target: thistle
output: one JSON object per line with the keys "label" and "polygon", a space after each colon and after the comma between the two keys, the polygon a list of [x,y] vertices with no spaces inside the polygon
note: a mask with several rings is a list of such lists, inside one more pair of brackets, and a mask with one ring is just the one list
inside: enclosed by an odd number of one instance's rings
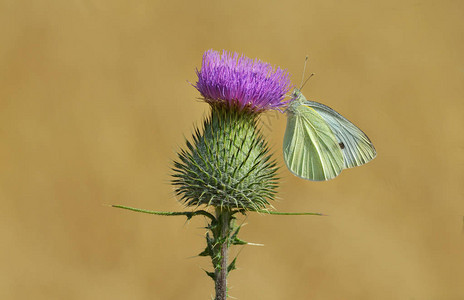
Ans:
{"label": "thistle", "polygon": [[[201,214],[209,219],[206,236],[206,248],[198,255],[210,257],[215,271],[206,273],[215,281],[216,300],[225,300],[227,296],[227,274],[235,268],[236,258],[228,262],[228,250],[231,245],[249,244],[237,237],[241,227],[235,223],[237,213],[257,212],[273,214],[293,214],[291,213],[277,213],[269,210],[270,201],[274,199],[278,183],[276,162],[270,154],[268,146],[258,125],[260,114],[268,110],[277,110],[286,105],[285,96],[292,86],[286,71],[259,60],[224,51],[221,54],[212,50],[204,52],[201,69],[196,71],[198,79],[194,86],[210,106],[208,115],[200,128],[195,129],[192,139],[186,141],[186,146],[178,154],[178,159],[174,162],[172,183],[179,200],[187,207],[193,207],[194,211],[182,212],[155,212],[115,205],[116,207],[160,215],[185,215],[188,219]],[[310,215],[321,215],[316,213],[296,213]]]}
{"label": "thistle", "polygon": [[276,164],[269,154],[269,149],[257,125],[259,114],[268,109],[276,109],[284,105],[284,97],[291,87],[287,73],[279,68],[274,68],[269,64],[225,52],[221,55],[211,50],[204,53],[201,71],[197,70],[198,80],[195,86],[203,97],[204,101],[210,104],[210,114],[204,122],[202,130],[196,129],[191,143],[187,141],[187,148],[179,153],[179,161],[174,163],[176,193],[186,206],[197,206],[202,205],[218,207],[223,210],[240,209],[255,211],[265,208],[274,197],[277,185]]}

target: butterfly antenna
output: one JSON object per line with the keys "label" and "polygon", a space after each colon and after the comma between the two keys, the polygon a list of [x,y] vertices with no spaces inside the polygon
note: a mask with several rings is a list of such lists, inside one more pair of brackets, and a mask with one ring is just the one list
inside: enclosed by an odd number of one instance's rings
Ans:
{"label": "butterfly antenna", "polygon": [[309,79],[315,75],[315,73],[312,73],[306,80],[302,85],[300,88],[300,92],[306,84],[309,80]]}
{"label": "butterfly antenna", "polygon": [[308,56],[305,57],[304,67],[303,71],[302,78],[300,86],[300,91],[303,84],[305,73],[305,71],[308,59]]}

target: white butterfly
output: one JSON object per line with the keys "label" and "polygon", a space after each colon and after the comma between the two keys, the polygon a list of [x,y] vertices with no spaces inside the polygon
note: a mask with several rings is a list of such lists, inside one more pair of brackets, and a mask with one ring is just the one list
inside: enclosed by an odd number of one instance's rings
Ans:
{"label": "white butterfly", "polygon": [[376,155],[376,150],[368,137],[356,126],[334,110],[327,106],[316,102],[307,100],[299,89],[295,88],[292,94],[292,100],[287,109],[287,125],[283,145],[284,159],[288,168],[292,173],[301,178],[316,181],[329,180],[335,178],[344,169],[362,165],[372,160]]}

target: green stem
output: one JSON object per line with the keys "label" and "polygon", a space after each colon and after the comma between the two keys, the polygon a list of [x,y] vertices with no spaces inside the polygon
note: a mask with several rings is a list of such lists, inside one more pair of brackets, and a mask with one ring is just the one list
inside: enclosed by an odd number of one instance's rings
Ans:
{"label": "green stem", "polygon": [[[186,216],[188,220],[194,216],[201,215],[209,218],[211,221],[207,228],[211,231],[212,238],[209,233],[206,234],[207,248],[198,256],[210,256],[214,267],[214,272],[206,272],[215,282],[215,289],[216,295],[215,300],[227,300],[227,278],[229,271],[234,270],[236,257],[228,266],[228,253],[230,245],[241,245],[250,244],[245,241],[239,239],[237,236],[241,226],[234,226],[235,214],[239,213],[246,214],[247,210],[243,209],[233,210],[223,207],[221,208],[217,207],[215,211],[216,216],[204,210],[200,210],[183,212],[166,212],[154,211],[119,205],[110,205],[113,207],[138,212],[156,215],[169,216]],[[325,216],[320,213],[306,213],[278,212],[265,210],[258,210],[255,212],[276,215],[314,215]]]}
{"label": "green stem", "polygon": [[216,295],[215,300],[226,300],[227,296],[227,286],[228,264],[228,252],[230,244],[231,226],[232,216],[232,212],[226,209],[216,208],[216,218],[218,221],[217,226],[214,231],[215,231],[215,235],[216,243],[214,250],[213,264],[215,269],[215,289]]}

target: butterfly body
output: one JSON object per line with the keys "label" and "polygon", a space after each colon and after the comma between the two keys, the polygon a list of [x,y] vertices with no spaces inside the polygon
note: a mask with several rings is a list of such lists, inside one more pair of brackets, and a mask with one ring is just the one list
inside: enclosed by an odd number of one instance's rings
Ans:
{"label": "butterfly body", "polygon": [[357,127],[341,115],[329,107],[313,101],[308,101],[298,88],[293,90],[291,103],[287,106],[287,126],[284,138],[284,159],[288,168],[292,173],[301,178],[316,181],[329,180],[335,178],[344,169],[362,165],[373,159],[376,155],[375,149],[368,137]]}

